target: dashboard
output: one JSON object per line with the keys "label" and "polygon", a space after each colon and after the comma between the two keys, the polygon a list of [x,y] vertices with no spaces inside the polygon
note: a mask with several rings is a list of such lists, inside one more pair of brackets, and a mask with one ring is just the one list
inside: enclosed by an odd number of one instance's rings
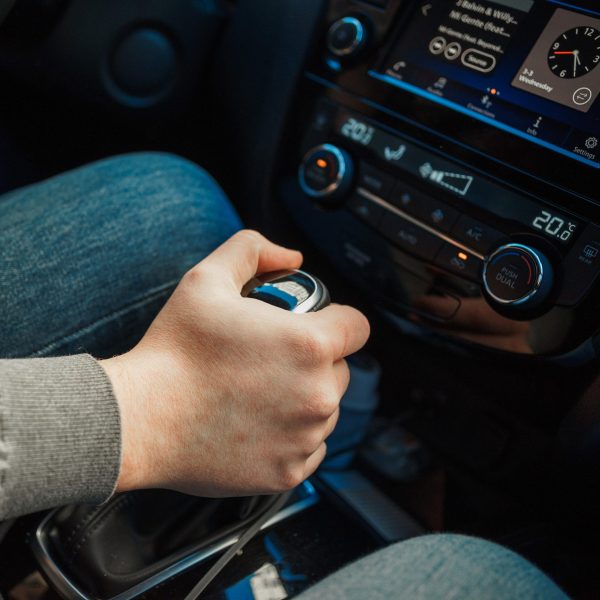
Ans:
{"label": "dashboard", "polygon": [[598,192],[600,161],[600,13],[588,2],[569,4],[553,0],[443,1],[335,0],[330,3],[301,84],[289,125],[293,151],[288,150],[278,180],[279,197],[298,225],[347,278],[363,289],[398,328],[421,336],[434,336],[516,354],[564,356],[592,346],[600,323],[595,310],[600,264],[600,209]]}

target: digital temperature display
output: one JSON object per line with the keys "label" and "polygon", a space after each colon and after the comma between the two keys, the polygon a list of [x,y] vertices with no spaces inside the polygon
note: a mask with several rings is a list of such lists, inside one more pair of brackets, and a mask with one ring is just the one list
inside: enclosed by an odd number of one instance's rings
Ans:
{"label": "digital temperature display", "polygon": [[543,210],[532,220],[532,227],[548,236],[565,243],[569,243],[576,232],[578,228],[577,224],[562,217],[545,210]]}
{"label": "digital temperature display", "polygon": [[341,135],[355,142],[368,147],[371,143],[376,132],[375,128],[354,118],[350,117],[340,128]]}

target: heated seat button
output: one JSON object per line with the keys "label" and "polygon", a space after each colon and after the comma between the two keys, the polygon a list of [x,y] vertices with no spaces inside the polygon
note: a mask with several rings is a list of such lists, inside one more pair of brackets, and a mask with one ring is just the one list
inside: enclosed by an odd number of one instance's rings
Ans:
{"label": "heated seat button", "polygon": [[505,236],[501,233],[474,219],[465,215],[462,215],[451,230],[452,237],[461,242],[470,248],[485,255],[502,240]]}
{"label": "heated seat button", "polygon": [[361,162],[359,171],[358,186],[363,188],[379,197],[387,200],[391,193],[394,183],[393,177],[383,172],[364,163]]}
{"label": "heated seat button", "polygon": [[462,250],[450,244],[445,243],[434,260],[435,264],[444,269],[460,276],[475,281],[480,281],[481,270],[483,265],[482,261],[473,255]]}
{"label": "heated seat button", "polygon": [[385,211],[380,224],[379,229],[383,235],[397,246],[418,256],[428,261],[432,261],[442,244],[440,239],[406,220],[391,212]]}
{"label": "heated seat button", "polygon": [[400,209],[414,216],[428,225],[440,231],[449,232],[459,216],[459,212],[446,204],[430,197],[400,182],[393,190],[390,201]]}
{"label": "heated seat button", "polygon": [[380,205],[365,197],[355,192],[349,199],[347,205],[350,211],[363,221],[375,228],[379,225],[384,210]]}

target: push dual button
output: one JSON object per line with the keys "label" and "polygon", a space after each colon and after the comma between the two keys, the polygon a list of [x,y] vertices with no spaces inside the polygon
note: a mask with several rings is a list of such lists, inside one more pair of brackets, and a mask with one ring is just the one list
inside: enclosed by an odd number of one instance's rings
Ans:
{"label": "push dual button", "polygon": [[389,240],[399,247],[427,261],[432,261],[442,245],[442,241],[440,239],[408,221],[391,212],[385,212],[379,227],[380,232]]}

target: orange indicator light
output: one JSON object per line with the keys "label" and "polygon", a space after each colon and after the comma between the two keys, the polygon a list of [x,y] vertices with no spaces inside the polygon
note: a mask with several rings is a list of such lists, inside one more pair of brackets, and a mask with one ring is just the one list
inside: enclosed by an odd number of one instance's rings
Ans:
{"label": "orange indicator light", "polygon": [[322,169],[324,169],[326,168],[328,164],[326,160],[321,158],[320,158],[315,162],[317,162],[317,166]]}
{"label": "orange indicator light", "polygon": [[468,256],[467,254],[463,252],[459,252],[457,257],[463,261],[467,261],[468,260]]}

